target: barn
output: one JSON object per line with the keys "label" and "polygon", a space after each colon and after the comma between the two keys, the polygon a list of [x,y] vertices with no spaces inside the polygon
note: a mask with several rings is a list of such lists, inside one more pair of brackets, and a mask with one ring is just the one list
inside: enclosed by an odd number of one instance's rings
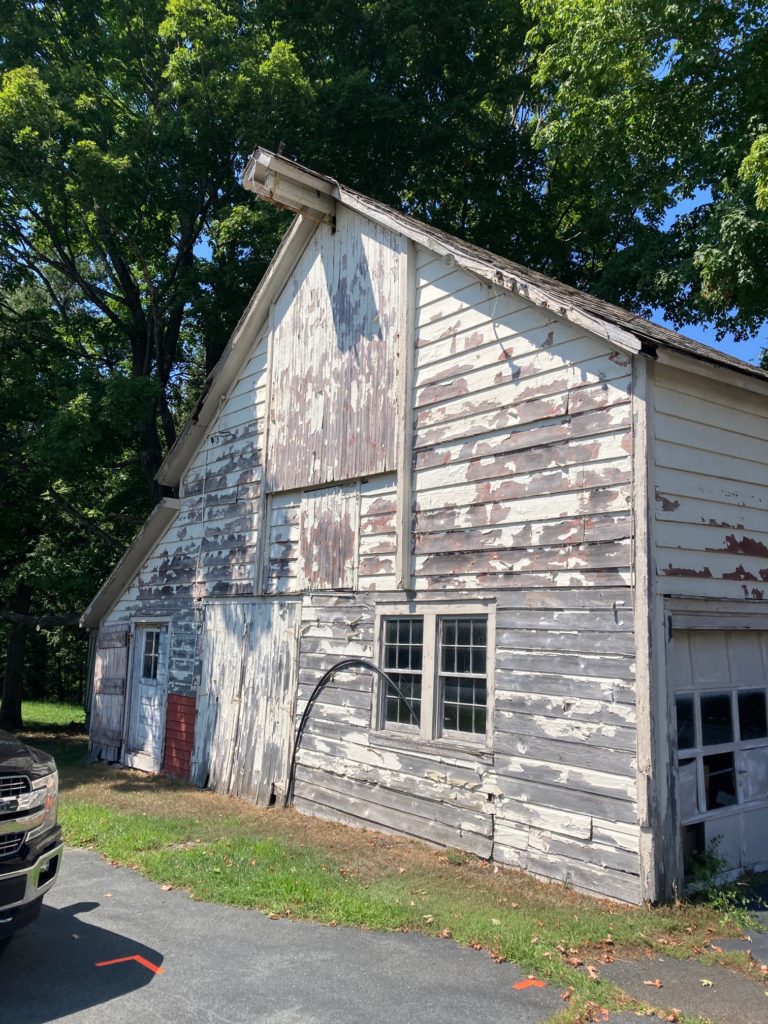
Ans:
{"label": "barn", "polygon": [[[243,185],[264,200],[295,212],[294,220],[157,479],[168,491],[82,617],[94,640],[89,732],[92,756],[182,778],[267,805],[284,802],[295,753],[294,802],[302,812],[449,845],[600,895],[633,902],[664,899],[681,890],[691,860],[714,842],[734,870],[768,867],[768,373],[422,224],[279,155],[257,149],[246,169]],[[335,672],[315,702],[296,752],[297,724],[321,676],[350,656],[376,665]]]}

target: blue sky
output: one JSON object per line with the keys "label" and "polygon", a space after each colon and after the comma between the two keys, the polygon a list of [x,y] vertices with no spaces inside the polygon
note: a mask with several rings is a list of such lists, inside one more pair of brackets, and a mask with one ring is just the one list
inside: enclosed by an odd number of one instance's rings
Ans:
{"label": "blue sky", "polygon": [[[714,328],[709,328],[703,325],[692,325],[688,327],[680,328],[680,333],[750,363],[759,364],[763,349],[768,348],[768,327],[764,326],[756,338],[741,342],[735,342],[731,336],[727,337],[721,342],[717,342]],[[674,325],[665,320],[660,310],[651,318],[656,322],[675,330]]]}

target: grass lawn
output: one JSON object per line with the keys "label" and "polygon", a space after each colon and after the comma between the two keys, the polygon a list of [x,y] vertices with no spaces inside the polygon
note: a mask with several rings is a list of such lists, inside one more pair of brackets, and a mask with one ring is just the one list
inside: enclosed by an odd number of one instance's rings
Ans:
{"label": "grass lawn", "polygon": [[[599,980],[600,965],[621,954],[716,957],[707,947],[713,936],[740,935],[740,929],[711,906],[683,904],[661,908],[633,908],[584,896],[558,884],[539,882],[521,872],[503,869],[472,856],[299,815],[294,810],[262,809],[164,778],[86,762],[86,741],[82,734],[39,729],[26,732],[27,740],[54,753],[61,773],[60,817],[68,844],[97,850],[115,862],[128,865],[155,881],[188,890],[194,898],[256,909],[271,915],[375,929],[423,932],[484,950],[496,960],[512,960],[530,974],[573,991],[563,1005],[562,1021],[598,1020],[600,1008],[641,1010],[613,986]],[[749,972],[748,958],[735,956],[726,961]]]}
{"label": "grass lawn", "polygon": [[82,706],[76,704],[33,701],[25,701],[22,705],[22,717],[26,731],[43,731],[84,729],[85,723],[85,712]]}

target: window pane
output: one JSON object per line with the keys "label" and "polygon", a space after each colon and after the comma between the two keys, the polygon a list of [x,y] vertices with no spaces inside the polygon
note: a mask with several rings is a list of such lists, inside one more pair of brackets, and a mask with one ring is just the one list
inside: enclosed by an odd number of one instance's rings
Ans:
{"label": "window pane", "polygon": [[706,755],[703,759],[705,790],[707,810],[712,810],[731,805],[737,803],[734,765],[734,756],[732,752],[727,753]]}
{"label": "window pane", "polygon": [[422,661],[423,651],[421,646],[414,646],[411,647],[411,668],[416,671],[420,672],[422,668]]}
{"label": "window pane", "polygon": [[[472,651],[472,666],[471,671],[475,674],[485,675],[486,671],[486,650],[484,646],[480,647],[474,647]],[[482,643],[485,643],[484,638]]]}
{"label": "window pane", "polygon": [[761,739],[768,736],[768,726],[766,716],[766,706],[765,691],[758,690],[738,693],[739,722],[741,740]]}
{"label": "window pane", "polygon": [[441,652],[441,671],[450,673],[456,671],[456,648],[453,646],[447,646],[444,641]]}
{"label": "window pane", "polygon": [[423,643],[423,619],[420,617],[411,620],[411,641],[413,644],[420,645]]}
{"label": "window pane", "polygon": [[708,746],[733,742],[733,728],[731,710],[731,696],[727,693],[701,695],[700,699],[702,731],[702,745]]}
{"label": "window pane", "polygon": [[158,672],[159,650],[159,632],[155,630],[145,632],[142,671],[142,678],[153,680],[157,679]]}
{"label": "window pane", "polygon": [[486,730],[486,715],[487,689],[485,676],[487,660],[486,653],[487,623],[485,619],[466,616],[441,619],[439,696],[442,710],[442,727],[444,731],[456,731],[467,734],[484,735]]}
{"label": "window pane", "polygon": [[445,729],[456,731],[458,727],[458,705],[454,704],[447,704],[444,706],[443,723]]}
{"label": "window pane", "polygon": [[421,680],[414,677],[400,673],[390,674],[390,682],[387,688],[386,713],[386,721],[391,722],[416,726],[420,725],[421,691]]}
{"label": "window pane", "polygon": [[398,632],[400,624],[400,620],[394,619],[385,620],[385,644],[396,644],[398,639]]}
{"label": "window pane", "polygon": [[696,746],[695,737],[694,700],[692,696],[676,696],[677,737],[678,747],[681,750]]}
{"label": "window pane", "polygon": [[455,671],[462,673],[467,673],[471,672],[471,649],[468,647],[458,647],[456,650],[456,666]]}

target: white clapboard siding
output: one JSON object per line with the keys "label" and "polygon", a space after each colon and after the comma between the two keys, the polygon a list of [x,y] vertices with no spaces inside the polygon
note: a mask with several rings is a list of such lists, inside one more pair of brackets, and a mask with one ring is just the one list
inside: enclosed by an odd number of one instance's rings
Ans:
{"label": "white clapboard siding", "polygon": [[655,375],[653,412],[655,508],[655,556],[658,588],[663,594],[717,598],[764,599],[768,596],[768,406],[763,398],[706,378],[661,366]]}
{"label": "white clapboard siding", "polygon": [[[557,585],[625,585],[631,565],[631,525],[626,497],[632,476],[630,418],[631,367],[629,357],[613,350],[601,340],[456,267],[452,268],[420,248],[417,253],[417,344],[414,381],[414,583],[417,589],[471,588],[477,585],[521,588]],[[570,569],[579,574],[579,582],[567,574]]]}

